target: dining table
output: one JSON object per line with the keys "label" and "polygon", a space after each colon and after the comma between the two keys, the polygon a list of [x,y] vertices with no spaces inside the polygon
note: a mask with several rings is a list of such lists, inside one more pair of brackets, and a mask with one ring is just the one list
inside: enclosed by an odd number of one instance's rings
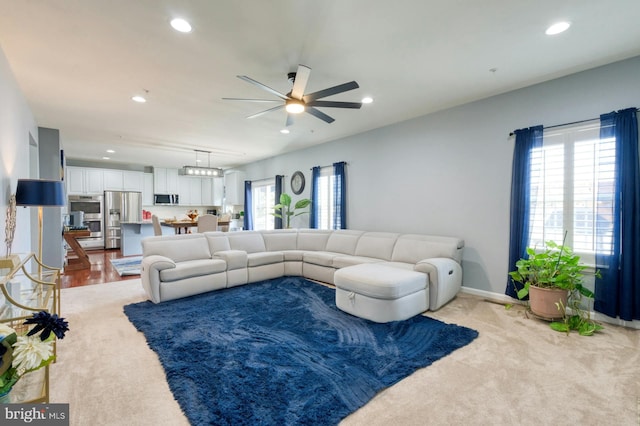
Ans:
{"label": "dining table", "polygon": [[[199,226],[197,220],[191,221],[193,220],[186,220],[166,221],[166,220],[160,223],[163,226],[173,227],[176,234],[182,234],[191,233],[191,228]],[[230,221],[218,221],[218,227],[228,227]]]}

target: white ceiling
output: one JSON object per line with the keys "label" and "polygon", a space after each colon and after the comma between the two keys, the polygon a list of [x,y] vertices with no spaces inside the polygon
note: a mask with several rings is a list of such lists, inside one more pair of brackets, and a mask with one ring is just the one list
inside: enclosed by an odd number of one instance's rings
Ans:
{"label": "white ceiling", "polygon": [[[227,168],[336,139],[630,57],[640,55],[640,1],[636,0],[518,0],[321,0],[245,0],[239,1],[185,0],[0,0],[0,44],[40,126],[60,129],[66,156],[71,159],[100,160],[108,149],[114,149],[110,162],[173,167],[195,164],[195,149],[211,151],[211,166]],[[313,68],[306,93],[354,80],[361,88],[325,100],[358,101],[367,94],[375,101],[359,110],[325,108],[321,110],[337,120],[330,125],[306,113],[298,118],[287,136],[280,133],[287,114],[282,110],[251,119],[244,118],[274,105],[270,104],[224,101],[223,97],[276,98],[235,77],[244,74],[285,94],[291,88],[285,74],[295,70],[300,63]],[[194,30],[187,35],[173,31],[168,22],[176,15],[190,20]],[[573,22],[568,32],[552,37],[543,34],[547,26],[561,19]],[[129,98],[146,91],[147,104],[136,104]]]}

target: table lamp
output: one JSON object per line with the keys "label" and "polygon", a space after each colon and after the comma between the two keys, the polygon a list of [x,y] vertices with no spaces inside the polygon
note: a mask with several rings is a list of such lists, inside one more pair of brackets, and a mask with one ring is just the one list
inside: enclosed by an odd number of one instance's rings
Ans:
{"label": "table lamp", "polygon": [[63,181],[38,179],[19,179],[17,184],[16,197],[16,206],[38,206],[38,212],[39,241],[38,248],[38,260],[42,263],[42,246],[43,224],[43,207],[54,206],[64,206],[66,202]]}

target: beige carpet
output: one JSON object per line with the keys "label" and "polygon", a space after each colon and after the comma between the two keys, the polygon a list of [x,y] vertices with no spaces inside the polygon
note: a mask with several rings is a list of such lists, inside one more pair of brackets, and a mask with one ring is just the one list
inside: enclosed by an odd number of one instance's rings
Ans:
{"label": "beige carpet", "polygon": [[[595,337],[567,336],[550,330],[546,323],[526,318],[521,306],[508,311],[504,307],[472,296],[462,294],[430,317],[476,329],[480,334],[478,339],[379,394],[367,405],[344,420],[340,425],[556,425],[560,424],[601,425],[640,425],[640,332],[610,325]],[[62,290],[62,314],[70,323],[70,332],[58,345],[58,362],[51,367],[51,402],[69,402],[71,425],[184,425],[188,423],[169,389],[157,357],[146,345],[143,335],[135,330],[123,313],[123,305],[145,300],[139,279],[114,283]]]}

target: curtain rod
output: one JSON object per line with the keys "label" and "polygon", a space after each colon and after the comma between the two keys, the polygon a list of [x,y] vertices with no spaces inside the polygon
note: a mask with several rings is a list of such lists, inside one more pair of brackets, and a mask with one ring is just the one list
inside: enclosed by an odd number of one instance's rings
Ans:
{"label": "curtain rod", "polygon": [[[543,131],[545,129],[549,129],[566,126],[570,125],[579,124],[591,121],[599,120],[601,118],[597,117],[599,118],[596,118],[581,120],[567,123],[555,125],[543,127]],[[516,134],[514,132],[509,132],[509,137],[513,136]],[[636,109],[636,111],[640,111],[640,109]]]}
{"label": "curtain rod", "polygon": [[[327,167],[333,167],[334,163],[332,163],[332,164],[324,166],[313,166],[316,167],[324,168]],[[349,163],[345,161],[342,162],[343,163],[346,165],[350,164]],[[313,170],[313,167],[311,167],[310,170]],[[336,163],[340,163],[340,162],[336,162]]]}

